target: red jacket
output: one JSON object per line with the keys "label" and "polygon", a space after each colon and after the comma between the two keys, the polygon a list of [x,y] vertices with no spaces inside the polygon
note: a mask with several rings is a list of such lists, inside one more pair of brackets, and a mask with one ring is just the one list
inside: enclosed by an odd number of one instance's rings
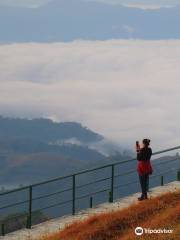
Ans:
{"label": "red jacket", "polygon": [[138,165],[137,170],[139,175],[148,174],[152,174],[153,171],[152,166],[150,160],[146,161],[138,161]]}
{"label": "red jacket", "polygon": [[152,174],[153,171],[152,166],[150,161],[152,153],[152,152],[151,148],[147,147],[149,148],[142,148],[137,151],[137,157],[138,163],[137,170],[139,175],[148,174]]}

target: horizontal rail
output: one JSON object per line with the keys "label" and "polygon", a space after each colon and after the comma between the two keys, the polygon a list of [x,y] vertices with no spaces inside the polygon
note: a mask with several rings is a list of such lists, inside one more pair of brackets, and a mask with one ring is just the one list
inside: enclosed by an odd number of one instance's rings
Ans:
{"label": "horizontal rail", "polygon": [[[111,177],[107,177],[109,178],[106,178],[95,181],[82,185],[76,187],[76,189],[79,188],[83,187],[96,183],[111,179]],[[177,158],[165,161],[163,161],[159,163],[154,163],[153,166],[155,167],[159,165],[168,163],[173,162],[179,160],[180,160],[180,157]],[[121,176],[125,176],[131,174],[131,173],[135,173],[138,171],[136,170],[132,170],[127,172],[126,172],[122,174],[115,175],[114,177],[116,178]]]}
{"label": "horizontal rail", "polygon": [[153,166],[157,166],[163,164],[170,163],[168,162],[173,162],[179,160],[180,160],[180,157],[177,158],[165,161],[163,161],[159,163],[153,163],[153,160],[152,162]]}
{"label": "horizontal rail", "polygon": [[122,174],[115,175],[114,177],[117,178],[117,177],[129,175],[133,173],[137,172],[137,170],[132,170],[127,172],[126,172]]}
{"label": "horizontal rail", "polygon": [[111,177],[106,178],[100,179],[96,181],[90,182],[86,184],[76,186],[76,189],[79,189],[84,187],[87,186],[91,185],[95,183],[98,183],[111,179]]}
{"label": "horizontal rail", "polygon": [[[134,181],[124,184],[114,186],[114,190],[115,189],[126,186],[137,183],[139,183],[139,181]],[[154,178],[159,177],[167,173],[174,171],[176,171],[176,169],[173,169],[169,170],[165,172],[163,172],[157,175],[153,175],[149,177],[151,178]]]}
{"label": "horizontal rail", "polygon": [[12,193],[19,192],[19,191],[28,190],[28,188],[31,186],[24,186],[26,187],[17,188],[7,191],[0,193],[0,196],[5,195]]}
{"label": "horizontal rail", "polygon": [[159,173],[160,174],[150,176],[150,178],[153,178],[161,176],[170,172],[177,171],[177,169],[173,169],[175,168],[171,169],[165,172]]}
{"label": "horizontal rail", "polygon": [[153,155],[159,155],[159,154],[168,152],[180,149],[180,146],[175,146],[177,147],[170,148],[163,150],[158,151],[153,153]]}
{"label": "horizontal rail", "polygon": [[3,207],[0,208],[0,210],[3,210],[4,209],[13,207],[27,203],[26,204],[30,201],[26,200],[26,201],[18,202],[13,204],[7,205]]}
{"label": "horizontal rail", "polygon": [[115,185],[114,189],[115,189],[126,186],[137,183],[140,181],[133,181],[125,184]]}
{"label": "horizontal rail", "polygon": [[90,193],[86,195],[81,196],[76,198],[76,200],[78,200],[89,197],[90,196],[97,195],[97,194],[105,192],[110,190],[110,188],[108,188],[98,191]]}
{"label": "horizontal rail", "polygon": [[[73,177],[74,175],[77,176],[85,173],[92,172],[98,170],[107,168],[112,166],[112,165],[116,166],[117,165],[126,163],[131,162],[137,160],[136,158],[133,158],[128,160],[122,161],[118,161],[113,162],[110,164],[108,164],[94,168],[84,170],[70,174],[71,175],[61,176],[56,178],[41,182],[20,188],[19,188],[4,192],[5,193],[0,193],[0,196],[11,193],[23,190],[26,190],[30,188],[28,187],[35,187],[46,184],[61,180]],[[163,150],[155,152],[151,155],[156,155],[164,153],[171,151],[180,149],[180,146],[175,147],[171,148],[170,148]]]}
{"label": "horizontal rail", "polygon": [[32,213],[34,212],[41,211],[56,207],[57,206],[63,205],[69,203],[73,201],[71,200],[67,200],[69,201],[66,201],[54,204],[49,206],[34,210]]}
{"label": "horizontal rail", "polygon": [[[72,200],[67,200],[69,201],[66,201],[54,204],[49,206],[34,210],[33,212],[39,211],[46,210],[50,208],[51,208],[62,205],[72,202]],[[76,200],[78,200],[91,196],[104,192],[108,191],[109,189],[110,188],[106,189],[95,192],[85,195],[81,196],[76,198]]]}
{"label": "horizontal rail", "polygon": [[[152,160],[152,163],[154,167],[159,166],[159,165],[168,163],[173,162],[179,160],[180,160],[180,157],[177,158],[165,161],[163,161],[159,163],[154,163]],[[135,173],[138,171],[136,170],[133,170],[120,174],[113,176],[116,178],[121,176],[125,176],[130,174]]]}
{"label": "horizontal rail", "polygon": [[45,198],[52,197],[50,196],[58,195],[62,193],[67,192],[72,190],[72,188],[68,188],[70,189],[67,189],[60,191],[45,195],[37,197],[32,199],[33,201],[38,200]]}

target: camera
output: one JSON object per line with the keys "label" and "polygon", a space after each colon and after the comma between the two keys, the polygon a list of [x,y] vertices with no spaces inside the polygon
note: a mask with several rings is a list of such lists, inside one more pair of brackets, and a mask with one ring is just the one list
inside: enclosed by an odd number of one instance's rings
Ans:
{"label": "camera", "polygon": [[136,141],[136,151],[139,152],[140,150],[140,146],[139,141]]}

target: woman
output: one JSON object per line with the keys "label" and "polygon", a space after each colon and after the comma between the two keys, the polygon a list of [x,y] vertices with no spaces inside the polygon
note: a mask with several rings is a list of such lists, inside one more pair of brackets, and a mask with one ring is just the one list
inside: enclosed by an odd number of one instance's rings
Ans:
{"label": "woman", "polygon": [[142,142],[142,149],[140,146],[138,142],[136,142],[136,146],[138,165],[137,169],[139,176],[139,177],[142,193],[141,197],[138,198],[139,201],[143,200],[148,198],[147,194],[149,182],[149,175],[152,174],[152,168],[150,160],[152,155],[152,150],[149,146],[150,144],[150,140],[148,139],[144,139]]}

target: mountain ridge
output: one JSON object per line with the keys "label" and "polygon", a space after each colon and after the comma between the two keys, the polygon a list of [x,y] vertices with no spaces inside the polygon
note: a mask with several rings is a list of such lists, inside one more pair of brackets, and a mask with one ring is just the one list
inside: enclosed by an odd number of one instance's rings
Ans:
{"label": "mountain ridge", "polygon": [[[23,182],[28,184],[64,174],[83,168],[87,168],[92,165],[103,164],[109,161],[107,158],[107,151],[114,151],[120,149],[118,146],[111,144],[101,135],[76,122],[53,122],[52,120],[40,118],[34,119],[11,118],[0,116],[0,180],[1,184],[20,184]],[[106,150],[106,154],[102,153],[104,148]]]}
{"label": "mountain ridge", "polygon": [[103,139],[104,137],[99,134],[96,133],[86,127],[83,127],[80,123],[74,122],[53,122],[52,120],[43,118],[29,120],[24,118],[25,119],[15,118],[8,118],[0,116],[0,138],[7,138],[8,136],[17,138],[21,138],[26,137],[24,138],[29,138],[33,137],[33,138],[42,140],[46,139],[46,142],[58,140],[63,139],[69,139],[73,137],[77,138],[78,140],[86,142],[90,142],[99,141]]}
{"label": "mountain ridge", "polygon": [[[75,0],[61,1],[56,1],[50,2],[38,8],[0,7],[0,26],[2,30],[2,33],[0,37],[0,43],[25,42],[56,42],[60,41],[67,42],[79,39],[86,40],[130,39],[130,38],[150,40],[169,39],[176,39],[180,38],[179,24],[180,18],[179,13],[180,7],[179,5],[173,8],[164,8],[153,10],[146,10],[127,7],[120,5],[111,5],[103,3],[91,2],[84,2],[80,0]],[[6,28],[4,25],[6,22]]]}

